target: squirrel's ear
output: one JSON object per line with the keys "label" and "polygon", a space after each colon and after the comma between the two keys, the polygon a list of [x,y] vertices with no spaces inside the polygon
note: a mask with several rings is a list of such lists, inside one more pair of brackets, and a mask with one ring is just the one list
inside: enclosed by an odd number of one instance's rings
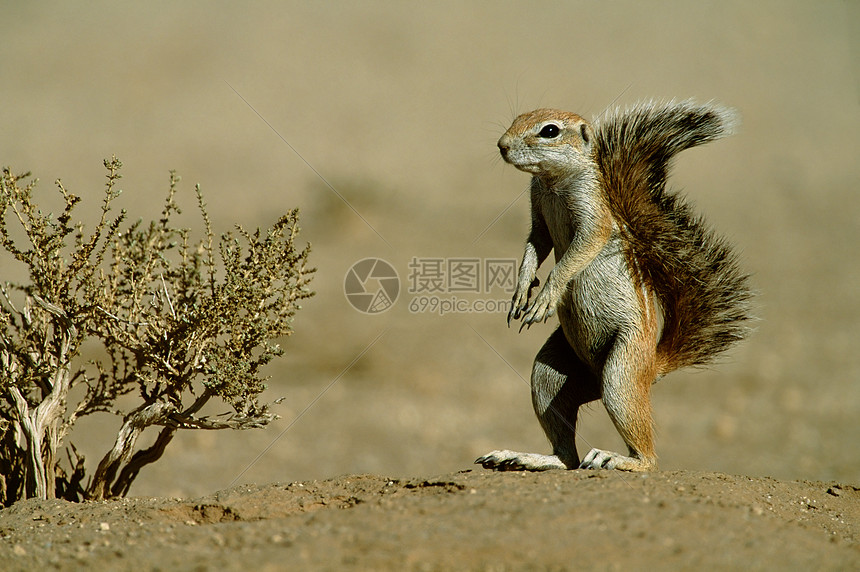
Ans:
{"label": "squirrel's ear", "polygon": [[580,126],[580,134],[582,138],[585,148],[590,148],[593,137],[593,132],[591,126],[586,123],[582,123]]}

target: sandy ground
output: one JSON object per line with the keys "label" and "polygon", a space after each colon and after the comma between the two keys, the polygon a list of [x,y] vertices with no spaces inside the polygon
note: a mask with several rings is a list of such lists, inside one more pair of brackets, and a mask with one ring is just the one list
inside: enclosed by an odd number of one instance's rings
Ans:
{"label": "sandy ground", "polygon": [[138,498],[78,505],[62,501],[24,501],[0,513],[0,566],[5,570],[98,569],[125,570],[159,569],[218,570],[380,570],[641,569],[848,570],[860,563],[860,489],[852,486],[679,471],[635,475],[608,471],[555,471],[544,473],[494,473],[480,469],[436,477],[404,480],[365,475],[302,483],[240,486],[197,499]]}
{"label": "sandy ground", "polygon": [[[22,566],[52,562],[71,569],[79,556],[107,566],[168,568],[188,549],[202,564],[283,563],[292,557],[331,568],[350,562],[357,567],[456,567],[455,557],[475,549],[467,567],[573,567],[580,562],[611,566],[664,564],[678,568],[709,562],[728,568],[745,557],[815,568],[856,567],[857,486],[860,482],[860,271],[856,250],[860,240],[860,12],[853,2],[775,2],[550,4],[534,7],[520,3],[343,3],[94,3],[33,2],[4,5],[0,57],[0,164],[36,173],[47,198],[56,177],[88,203],[92,222],[103,182],[102,159],[116,153],[125,163],[122,204],[135,216],[156,216],[172,168],[180,173],[187,212],[193,211],[193,184],[201,183],[217,230],[270,224],[287,208],[301,207],[304,238],[313,244],[317,294],[298,315],[285,357],[271,367],[269,398],[286,397],[275,410],[282,417],[265,431],[184,433],[134,483],[128,503],[77,506],[31,502],[0,512],[2,558]],[[413,291],[413,261],[519,259],[527,227],[526,175],[500,163],[494,142],[517,113],[548,105],[596,117],[607,107],[648,99],[690,98],[735,106],[744,119],[737,136],[680,155],[671,180],[740,250],[758,291],[756,333],[710,370],[675,372],[654,388],[661,472],[647,478],[589,474],[515,475],[455,474],[492,448],[546,452],[547,445],[531,411],[527,381],[533,357],[554,326],[546,325],[521,334],[505,327],[503,312],[414,312],[425,300]],[[400,298],[388,312],[359,314],[344,297],[343,280],[352,264],[368,256],[388,260],[401,278]],[[104,415],[83,419],[71,437],[92,470],[111,443],[119,418]],[[580,419],[580,449],[622,447],[600,404]],[[473,294],[446,284],[433,301],[509,301],[504,287]],[[295,488],[263,483],[311,481],[320,510],[305,510]],[[0,258],[0,278],[19,278],[21,270]],[[430,487],[414,476],[449,474]],[[205,515],[209,503],[235,523]],[[841,482],[839,497],[826,491]]]}

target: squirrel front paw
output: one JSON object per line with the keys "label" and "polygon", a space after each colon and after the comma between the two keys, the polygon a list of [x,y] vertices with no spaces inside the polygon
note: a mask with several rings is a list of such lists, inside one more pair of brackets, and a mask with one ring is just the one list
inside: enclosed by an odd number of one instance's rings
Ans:
{"label": "squirrel front paw", "polygon": [[548,281],[535,299],[531,306],[526,310],[523,318],[522,325],[528,327],[534,323],[544,321],[555,314],[556,309],[560,300],[560,291],[552,287],[552,283]]}
{"label": "squirrel front paw", "polygon": [[517,320],[522,316],[528,306],[528,302],[531,295],[532,290],[539,285],[540,281],[538,278],[533,278],[530,282],[527,280],[521,280],[518,284],[517,288],[512,300],[512,305],[507,317],[508,327],[512,319]]}

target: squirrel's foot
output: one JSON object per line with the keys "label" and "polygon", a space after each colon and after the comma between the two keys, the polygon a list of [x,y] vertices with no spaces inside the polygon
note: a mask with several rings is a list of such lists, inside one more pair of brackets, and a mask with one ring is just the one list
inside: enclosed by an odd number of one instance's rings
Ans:
{"label": "squirrel's foot", "polygon": [[543,471],[555,469],[560,469],[564,470],[569,468],[556,455],[545,455],[530,453],[523,453],[506,450],[495,450],[479,458],[474,463],[481,464],[484,468],[499,471],[514,471],[518,470],[539,471]]}
{"label": "squirrel's foot", "polygon": [[636,458],[609,451],[594,448],[584,458],[582,462],[579,466],[580,469],[612,469],[630,471],[647,471],[656,469],[656,461],[652,460]]}

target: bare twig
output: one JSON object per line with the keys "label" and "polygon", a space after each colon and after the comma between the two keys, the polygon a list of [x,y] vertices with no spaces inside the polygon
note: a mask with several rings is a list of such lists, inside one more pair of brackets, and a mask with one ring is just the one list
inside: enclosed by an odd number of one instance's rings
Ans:
{"label": "bare twig", "polygon": [[164,293],[170,309],[172,317],[176,320],[176,313],[171,300],[168,287],[165,281],[163,273],[159,275],[163,288]]}

